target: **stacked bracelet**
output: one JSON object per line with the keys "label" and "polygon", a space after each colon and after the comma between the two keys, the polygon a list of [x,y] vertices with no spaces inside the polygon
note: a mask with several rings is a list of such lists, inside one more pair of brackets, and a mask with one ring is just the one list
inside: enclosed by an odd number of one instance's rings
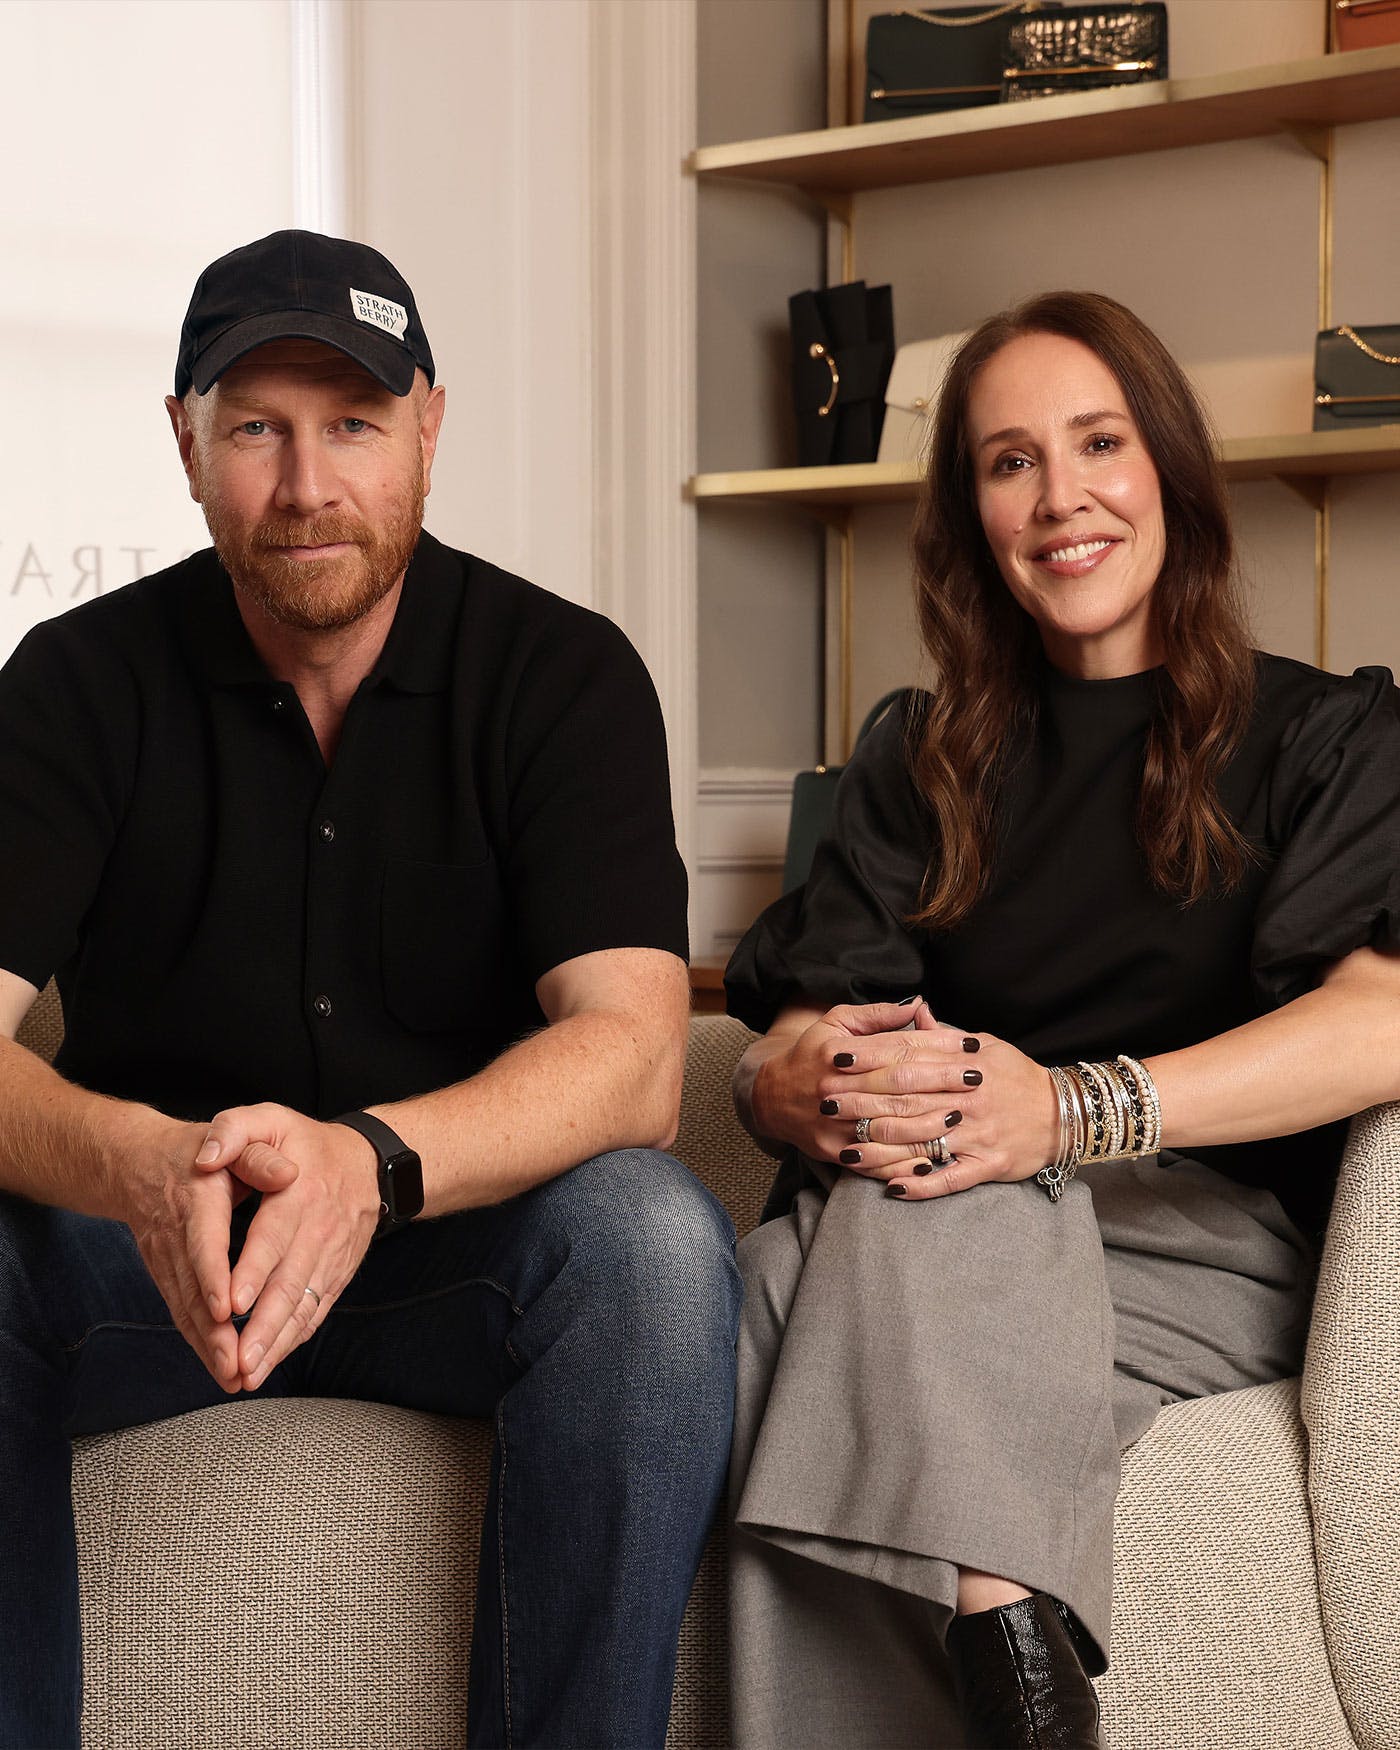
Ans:
{"label": "stacked bracelet", "polygon": [[1056,1157],[1035,1175],[1053,1201],[1059,1201],[1065,1185],[1083,1163],[1115,1159],[1137,1158],[1158,1153],[1161,1141],[1161,1106],[1155,1085],[1144,1065],[1122,1053],[1114,1061],[1049,1067],[1058,1105],[1059,1139]]}

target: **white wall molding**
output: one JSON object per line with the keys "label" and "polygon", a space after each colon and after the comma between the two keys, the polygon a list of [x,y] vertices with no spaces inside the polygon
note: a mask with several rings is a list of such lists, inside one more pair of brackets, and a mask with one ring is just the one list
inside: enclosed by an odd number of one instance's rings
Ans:
{"label": "white wall molding", "polygon": [[678,843],[694,869],[698,731],[696,649],[696,565],[694,511],[681,497],[682,481],[694,471],[696,322],[695,189],[683,165],[696,135],[696,0],[591,0],[593,319],[594,603],[623,627],[638,647],[656,683],[667,725]]}
{"label": "white wall molding", "polygon": [[692,866],[692,952],[699,958],[725,957],[764,905],[779,895],[785,855],[794,771],[790,769],[712,767],[700,769],[697,784],[696,852]]}
{"label": "white wall molding", "polygon": [[790,801],[795,769],[781,768],[707,767],[701,769],[696,790],[702,807],[730,803],[746,804],[752,806],[768,806],[776,802],[786,808]]}
{"label": "white wall molding", "polygon": [[353,114],[358,87],[355,59],[357,15],[344,0],[289,0],[292,133],[293,222],[296,227],[341,237],[353,234],[354,205]]}

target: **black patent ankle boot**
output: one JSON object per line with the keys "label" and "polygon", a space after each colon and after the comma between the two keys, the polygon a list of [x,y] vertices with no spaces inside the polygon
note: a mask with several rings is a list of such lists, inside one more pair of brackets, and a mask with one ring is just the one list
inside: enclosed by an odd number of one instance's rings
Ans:
{"label": "black patent ankle boot", "polygon": [[947,1638],[970,1742],[980,1750],[1102,1750],[1097,1696],[1081,1662],[1063,1608],[1045,1593],[990,1610],[954,1617]]}

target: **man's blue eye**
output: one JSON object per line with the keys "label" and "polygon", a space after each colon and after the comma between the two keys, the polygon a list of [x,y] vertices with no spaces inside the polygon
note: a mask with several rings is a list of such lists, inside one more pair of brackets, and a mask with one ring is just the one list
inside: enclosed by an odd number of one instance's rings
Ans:
{"label": "man's blue eye", "polygon": [[260,436],[266,429],[266,423],[260,420],[252,420],[243,423],[239,429],[247,435],[254,436]]}
{"label": "man's blue eye", "polygon": [[346,418],[343,422],[347,430],[358,432],[367,429],[367,422],[361,418],[352,416]]}

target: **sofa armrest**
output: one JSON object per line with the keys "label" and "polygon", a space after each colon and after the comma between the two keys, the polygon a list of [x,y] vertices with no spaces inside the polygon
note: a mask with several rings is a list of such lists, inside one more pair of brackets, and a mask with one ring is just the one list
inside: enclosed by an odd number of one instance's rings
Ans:
{"label": "sofa armrest", "polygon": [[1309,1486],[1325,1632],[1337,1687],[1359,1746],[1374,1750],[1400,1743],[1400,1642],[1394,1634],[1396,1601],[1400,1596],[1400,1102],[1362,1113],[1353,1121],[1325,1242],[1302,1385],[1301,1410],[1310,1437]]}
{"label": "sofa armrest", "polygon": [[21,1023],[16,1036],[17,1042],[50,1063],[64,1039],[64,1025],[61,1004],[56,984],[51,980],[40,993]]}
{"label": "sofa armrest", "polygon": [[755,1035],[739,1021],[726,1016],[698,1015],[691,1017],[679,1132],[672,1152],[727,1206],[740,1238],[755,1226],[774,1173],[774,1163],[738,1123],[730,1091],[731,1078],[738,1060]]}

